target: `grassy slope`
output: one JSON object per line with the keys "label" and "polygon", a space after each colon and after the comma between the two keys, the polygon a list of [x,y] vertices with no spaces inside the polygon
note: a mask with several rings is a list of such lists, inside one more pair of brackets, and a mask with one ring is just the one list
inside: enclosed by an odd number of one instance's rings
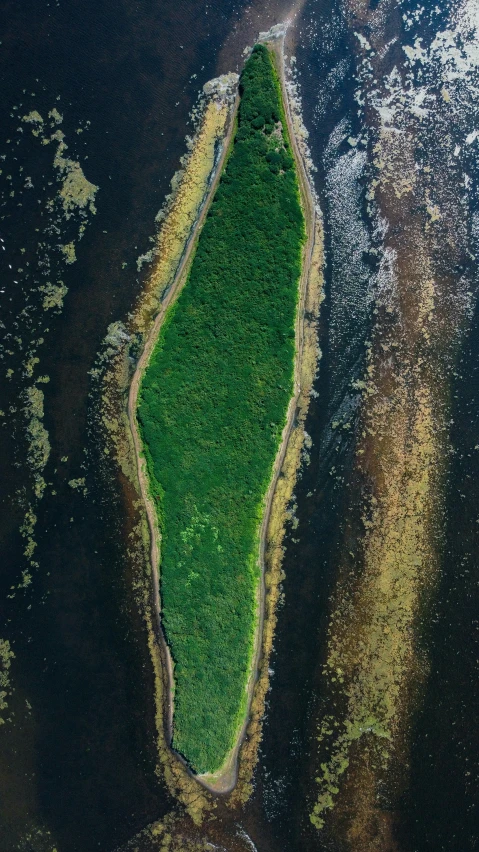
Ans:
{"label": "grassy slope", "polygon": [[294,164],[287,139],[277,122],[284,118],[278,80],[267,49],[257,45],[240,78],[242,91],[235,142],[200,238],[187,283],[165,322],[141,386],[138,416],[162,532],[161,587],[164,626],[175,664],[174,745],[198,772],[216,771],[231,748],[245,701],[245,689],[253,644],[258,580],[258,534],[262,509],[292,390],[295,337],[294,329],[304,229]]}

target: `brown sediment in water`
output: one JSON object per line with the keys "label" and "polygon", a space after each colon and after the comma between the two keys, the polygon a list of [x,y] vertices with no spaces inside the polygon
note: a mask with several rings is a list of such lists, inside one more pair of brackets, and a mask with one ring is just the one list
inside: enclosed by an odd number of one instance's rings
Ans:
{"label": "brown sediment in water", "polygon": [[[323,683],[333,710],[323,717],[318,737],[321,762],[317,779],[320,791],[310,817],[315,827],[326,830],[344,850],[388,852],[397,849],[394,812],[408,781],[411,722],[427,672],[427,658],[421,647],[421,620],[439,579],[444,482],[447,466],[449,411],[449,380],[459,328],[465,320],[465,301],[451,299],[460,287],[453,268],[464,259],[460,206],[443,187],[448,200],[447,217],[442,217],[431,199],[430,171],[418,169],[415,157],[421,130],[419,120],[401,113],[399,127],[389,126],[370,110],[369,119],[374,136],[373,155],[375,174],[367,195],[388,227],[384,239],[380,287],[375,295],[374,324],[367,354],[355,455],[348,536],[338,568],[338,580],[331,609]],[[372,63],[380,63],[382,41],[373,27],[369,37]],[[359,13],[368,18],[360,4],[354,4],[354,27],[358,26]],[[382,74],[374,68],[376,81]]]}

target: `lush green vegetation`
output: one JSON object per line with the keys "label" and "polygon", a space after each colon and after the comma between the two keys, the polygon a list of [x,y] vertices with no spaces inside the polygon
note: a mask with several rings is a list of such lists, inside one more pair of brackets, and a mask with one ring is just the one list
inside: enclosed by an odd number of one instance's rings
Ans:
{"label": "lush green vegetation", "polygon": [[166,319],[142,383],[138,415],[161,531],[161,590],[164,626],[175,664],[174,745],[197,772],[216,771],[233,743],[240,717],[244,710],[256,619],[258,580],[258,538],[263,506],[292,391],[295,339],[294,331],[304,231],[295,167],[287,135],[279,84],[268,49],[256,46],[243,71],[237,130],[227,164],[202,231],[186,285]]}

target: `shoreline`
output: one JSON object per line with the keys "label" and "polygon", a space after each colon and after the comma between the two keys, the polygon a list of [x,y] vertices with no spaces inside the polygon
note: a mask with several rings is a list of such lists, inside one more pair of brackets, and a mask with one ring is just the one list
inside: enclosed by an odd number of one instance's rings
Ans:
{"label": "shoreline", "polygon": [[[166,685],[163,710],[166,744],[170,752],[191,778],[213,794],[228,794],[234,790],[238,782],[241,765],[241,754],[252,719],[252,705],[262,677],[261,658],[265,656],[264,644],[267,583],[266,553],[271,540],[270,527],[277,488],[295,427],[295,419],[301,394],[304,347],[305,310],[318,225],[315,201],[301,151],[296,138],[284,70],[284,42],[287,29],[283,26],[259,39],[269,50],[279,79],[281,94],[288,132],[295,161],[302,209],[305,220],[306,239],[303,249],[303,261],[298,286],[298,303],[296,319],[296,350],[294,362],[294,393],[288,405],[286,420],[265,499],[265,507],[259,533],[259,553],[260,575],[257,593],[257,616],[251,665],[246,688],[246,709],[234,743],[220,769],[215,773],[199,775],[193,772],[179,753],[171,747],[174,704],[174,684],[172,659],[163,631],[160,614],[159,573],[159,543],[161,539],[155,507],[150,497],[148,476],[136,419],[137,400],[141,380],[150,358],[169,307],[175,300],[184,286],[199,234],[218,185],[231,144],[239,101],[237,93],[229,120],[229,125],[210,185],[199,214],[191,232],[174,279],[165,296],[146,341],[132,378],[128,398],[127,416],[131,432],[141,495],[146,511],[150,536],[150,557],[153,579],[153,602],[162,655],[166,671]],[[298,464],[291,473],[291,491],[294,486]]]}

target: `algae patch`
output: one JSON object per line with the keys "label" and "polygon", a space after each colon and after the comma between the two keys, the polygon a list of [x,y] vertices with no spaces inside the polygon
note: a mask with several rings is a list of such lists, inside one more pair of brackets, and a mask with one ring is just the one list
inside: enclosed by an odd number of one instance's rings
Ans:
{"label": "algae patch", "polygon": [[82,168],[78,162],[63,156],[63,152],[67,146],[61,142],[54,159],[54,166],[58,169],[63,178],[63,183],[60,191],[64,212],[68,220],[77,209],[89,211],[92,215],[96,213],[95,200],[99,187],[90,182],[85,176]]}
{"label": "algae patch", "polygon": [[56,309],[59,313],[63,306],[64,298],[69,290],[61,280],[56,285],[49,282],[39,287],[40,292],[44,293],[44,296],[42,304],[44,310]]}
{"label": "algae patch", "polygon": [[[15,657],[8,640],[0,639],[0,714],[8,708],[7,700],[8,695],[11,690],[10,683],[10,671],[12,659]],[[5,720],[1,714],[0,717],[0,725],[4,724]]]}
{"label": "algae patch", "polygon": [[45,487],[45,483],[42,474],[48,460],[51,450],[48,433],[43,424],[44,410],[44,393],[35,385],[26,389],[24,395],[26,403],[24,409],[27,420],[27,434],[29,438],[28,460],[35,477],[35,492],[37,497],[41,496]]}
{"label": "algae patch", "polygon": [[66,264],[71,264],[75,262],[77,258],[76,257],[75,245],[73,241],[72,242],[59,246],[60,249],[64,256]]}

